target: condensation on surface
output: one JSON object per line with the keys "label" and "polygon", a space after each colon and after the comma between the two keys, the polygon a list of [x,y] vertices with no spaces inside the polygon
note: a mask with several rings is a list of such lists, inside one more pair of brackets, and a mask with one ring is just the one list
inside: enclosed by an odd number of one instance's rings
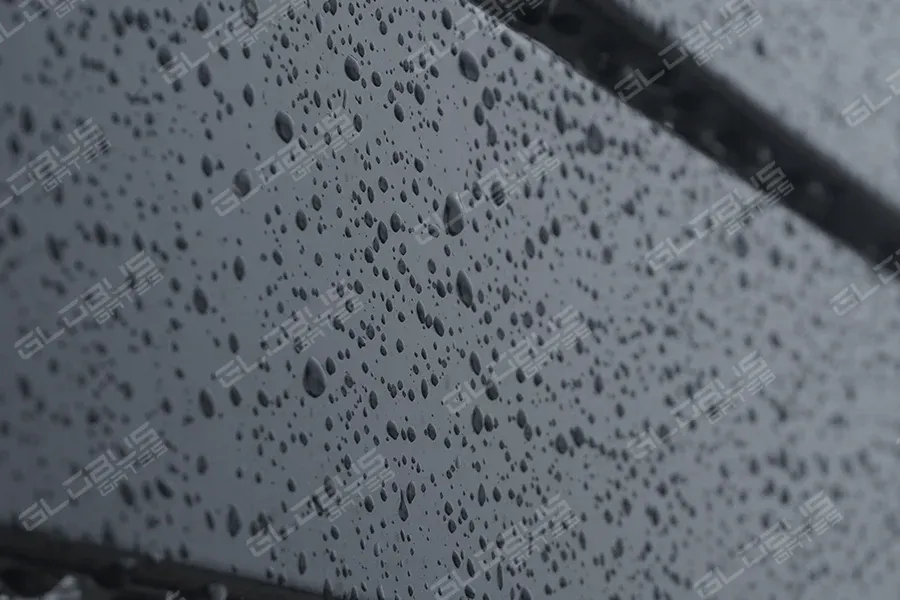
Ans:
{"label": "condensation on surface", "polygon": [[[69,538],[114,539],[119,546],[341,596],[368,598],[429,598],[436,582],[456,569],[470,598],[691,598],[694,583],[714,566],[732,574],[739,549],[822,489],[832,498],[844,519],[782,564],[760,562],[719,593],[725,598],[881,597],[895,586],[897,418],[891,391],[897,386],[895,288],[885,286],[845,317],[835,315],[829,300],[849,284],[869,288],[878,282],[870,268],[777,206],[732,236],[718,228],[661,271],[652,272],[644,256],[662,240],[682,235],[692,219],[741,184],[571,71],[545,63],[529,42],[514,34],[472,35],[462,6],[328,2],[295,8],[273,23],[266,4],[166,4],[151,8],[104,2],[33,20],[0,45],[3,181],[47,150],[71,151],[67,135],[89,118],[109,139],[109,150],[45,190],[37,183],[0,209],[0,353],[7,375],[0,384],[0,505],[9,523],[40,498],[55,507],[66,498],[63,482],[111,447],[121,457],[123,438],[147,421],[169,448],[106,495],[91,490],[40,527]],[[702,418],[644,461],[626,450],[632,434],[672,427],[671,410],[754,350],[769,364],[776,381],[714,424]],[[25,361],[14,344],[37,326],[49,336],[61,327],[58,312],[98,282],[122,285],[120,267],[141,250],[157,264],[163,279],[101,323],[87,317]],[[246,543],[270,522],[277,531],[292,523],[288,510],[323,486],[330,491],[370,457],[382,457],[393,476],[333,519],[319,513],[260,557]],[[512,525],[531,532],[536,511],[558,494],[581,522],[540,543],[519,571],[505,561],[484,571],[479,563]],[[569,348],[550,353],[535,374],[518,368],[500,378],[501,362],[524,339],[552,340],[555,314],[573,308],[590,332]],[[226,22],[267,28],[246,48],[236,39],[205,57],[205,36]],[[266,161],[293,142],[315,158],[304,177],[273,171]],[[323,327],[321,337],[275,350],[286,335],[270,333],[299,315]],[[269,354],[268,361],[225,389],[215,373],[238,355],[248,364]],[[421,71],[405,59],[428,43],[440,53],[456,40],[458,47]],[[484,392],[456,414],[448,408],[447,395],[462,384]],[[171,84],[158,70],[182,54],[192,66]],[[212,203],[224,193],[238,207],[221,216]],[[18,22],[4,3],[1,23]]]}

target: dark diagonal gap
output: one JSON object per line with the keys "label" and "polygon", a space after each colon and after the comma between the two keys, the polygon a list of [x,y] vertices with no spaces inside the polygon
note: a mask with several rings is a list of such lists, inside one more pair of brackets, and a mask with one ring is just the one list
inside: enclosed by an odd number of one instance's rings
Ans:
{"label": "dark diagonal gap", "polygon": [[[285,587],[283,579],[270,583],[237,574],[234,569],[201,567],[188,564],[184,557],[154,559],[145,554],[125,551],[111,540],[103,544],[68,540],[63,537],[36,532],[26,532],[12,528],[0,527],[0,581],[6,589],[18,596],[31,598],[44,596],[65,576],[75,578],[82,600],[174,600],[321,600],[320,595],[307,591]],[[54,597],[64,595],[54,592]]]}
{"label": "dark diagonal gap", "polygon": [[[689,58],[667,70],[661,52],[673,63],[678,53],[671,50],[675,39],[662,33],[611,0],[547,0],[535,9],[507,21],[510,27],[546,46],[581,72],[653,121],[669,128],[694,148],[745,181],[773,161],[783,169],[795,189],[780,202],[874,264],[900,247],[900,210],[883,195],[856,177],[831,157],[823,153],[763,109],[719,75]],[[622,85],[623,78],[638,70],[646,81],[654,81],[636,94],[632,83]],[[475,5],[486,5],[488,1],[509,5],[512,0],[476,0]]]}

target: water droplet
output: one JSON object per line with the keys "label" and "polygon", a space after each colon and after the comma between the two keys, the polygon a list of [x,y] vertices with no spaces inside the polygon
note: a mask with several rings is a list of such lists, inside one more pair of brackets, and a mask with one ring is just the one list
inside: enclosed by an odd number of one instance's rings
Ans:
{"label": "water droplet", "polygon": [[193,304],[196,310],[201,314],[206,314],[209,305],[208,300],[202,290],[196,287],[193,294]]}
{"label": "water droplet", "polygon": [[483,428],[484,423],[484,419],[483,414],[479,407],[476,406],[473,410],[472,415],[472,424],[475,434],[480,434]]}
{"label": "water droplet", "polygon": [[324,393],[326,386],[325,373],[321,364],[314,358],[310,358],[305,367],[303,375],[303,384],[306,392],[313,397],[317,397]]}
{"label": "water droplet", "polygon": [[446,197],[443,214],[443,218],[446,230],[450,235],[457,235],[462,232],[464,225],[464,218],[463,209],[456,194],[451,194]]}
{"label": "water droplet", "polygon": [[251,186],[251,181],[249,172],[245,169],[240,169],[235,175],[233,179],[233,186],[235,191],[239,197],[245,196],[250,192]]}
{"label": "water droplet", "polygon": [[356,81],[360,79],[360,67],[356,59],[349,55],[345,59],[344,67],[346,75],[348,76],[351,81]]}
{"label": "water droplet", "polygon": [[202,414],[206,417],[212,419],[215,415],[215,410],[212,398],[207,390],[200,391],[199,402]]}
{"label": "water droplet", "polygon": [[408,508],[407,506],[405,497],[401,493],[400,498],[399,515],[402,521],[407,521],[409,514]]}
{"label": "water droplet", "polygon": [[300,574],[304,574],[307,569],[307,559],[304,552],[300,551],[298,558],[298,569]]}
{"label": "water droplet", "polygon": [[459,53],[459,63],[460,69],[464,77],[473,82],[479,81],[480,71],[476,58],[469,52],[464,50]]}
{"label": "water droplet", "polygon": [[601,153],[605,147],[605,139],[602,133],[596,124],[591,124],[587,131],[586,143],[588,150],[595,154]]}
{"label": "water droplet", "polygon": [[295,220],[297,226],[301,231],[306,229],[308,222],[307,217],[302,209],[298,209]]}
{"label": "water droplet", "polygon": [[208,28],[209,24],[209,15],[204,5],[199,3],[195,9],[194,16],[194,20],[198,30],[200,31],[204,31]]}
{"label": "water droplet", "polygon": [[294,131],[294,126],[292,118],[289,115],[282,111],[277,111],[275,119],[275,128],[277,133],[283,142],[287,143],[292,140]]}
{"label": "water droplet", "polygon": [[398,428],[396,424],[393,420],[389,420],[386,426],[388,434],[392,439],[396,440],[399,436],[399,432]]}
{"label": "water droplet", "polygon": [[557,435],[555,442],[555,447],[558,452],[562,454],[566,453],[568,450],[568,443],[564,435],[561,433]]}
{"label": "water droplet", "polygon": [[464,272],[460,270],[457,275],[456,284],[457,291],[460,298],[467,307],[471,307],[473,302],[473,292],[470,280]]}
{"label": "water droplet", "polygon": [[227,517],[227,530],[232,537],[236,537],[240,532],[242,525],[241,519],[236,507],[233,505],[229,505]]}
{"label": "water droplet", "polygon": [[206,62],[200,65],[198,72],[198,78],[200,82],[203,87],[208,87],[211,82],[211,71]]}

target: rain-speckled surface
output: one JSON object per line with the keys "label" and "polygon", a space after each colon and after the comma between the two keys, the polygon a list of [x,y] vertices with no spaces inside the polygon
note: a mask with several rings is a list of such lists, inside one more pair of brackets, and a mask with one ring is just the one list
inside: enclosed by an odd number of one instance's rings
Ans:
{"label": "rain-speckled surface", "polygon": [[[156,69],[183,51],[193,64],[205,53],[203,36],[236,12],[241,22],[262,22],[269,5],[167,3],[150,9],[105,1],[36,20],[0,44],[2,180],[51,147],[70,152],[66,134],[88,117],[106,133],[110,149],[47,192],[38,183],[0,209],[0,358],[7,374],[0,382],[0,507],[8,524],[40,498],[55,507],[66,498],[63,482],[147,421],[170,448],[105,496],[93,489],[39,527],[56,535],[99,541],[110,532],[123,547],[322,592],[366,598],[432,598],[434,583],[455,569],[469,583],[467,598],[695,598],[694,583],[715,566],[732,575],[738,550],[781,519],[796,525],[798,505],[824,489],[843,519],[781,564],[768,557],[719,592],[721,598],[887,598],[897,590],[897,435],[896,286],[883,286],[843,317],[835,313],[830,300],[851,283],[865,290],[879,282],[871,267],[777,205],[732,236],[720,227],[659,272],[647,266],[646,253],[741,183],[577,74],[535,56],[532,43],[511,32],[494,38],[474,34],[423,74],[404,61],[427,40],[449,41],[465,9],[455,4],[368,4],[331,1],[299,7],[273,24],[246,50],[235,40],[170,85]],[[716,376],[732,381],[731,367],[753,350],[767,362],[776,380],[713,424],[703,417],[643,461],[627,450],[631,434],[673,426],[671,411]],[[88,316],[25,361],[14,344],[37,326],[48,336],[62,328],[57,312],[104,278],[122,285],[120,267],[141,250],[155,262],[163,279],[100,324]],[[268,521],[277,529],[292,523],[286,511],[374,450],[394,476],[334,517],[317,515],[260,557],[246,543]],[[535,511],[558,494],[581,521],[537,547],[518,572],[507,559],[481,572],[491,544],[513,524],[533,532]],[[488,382],[486,367],[532,334],[553,340],[553,316],[571,305],[591,331],[583,340]],[[326,327],[310,346],[263,347],[261,339],[297,314],[314,318],[349,301],[353,314]],[[261,164],[297,138],[307,150],[325,144],[306,176],[280,173],[250,196]],[[226,390],[215,373],[238,354],[248,364],[269,352],[270,359]],[[515,184],[467,207],[478,179],[502,166]],[[443,400],[467,381],[487,391],[455,415]],[[229,213],[212,205],[233,184],[247,200]],[[545,150],[531,166],[522,160],[536,140]],[[13,23],[13,8],[2,5],[0,23]],[[338,150],[333,123],[350,139]]]}

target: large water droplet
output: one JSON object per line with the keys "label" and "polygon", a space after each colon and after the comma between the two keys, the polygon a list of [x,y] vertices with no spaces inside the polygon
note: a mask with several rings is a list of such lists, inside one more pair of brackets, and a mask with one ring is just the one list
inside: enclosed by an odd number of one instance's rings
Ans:
{"label": "large water droplet", "polygon": [[457,235],[462,232],[464,225],[464,218],[463,209],[456,194],[451,194],[446,197],[443,214],[443,218],[446,230],[451,235]]}
{"label": "large water droplet", "polygon": [[233,187],[238,196],[241,197],[245,196],[251,191],[251,180],[249,172],[245,169],[241,169],[234,175],[233,182]]}
{"label": "large water droplet", "polygon": [[287,143],[292,140],[294,131],[294,126],[292,118],[287,114],[282,111],[277,111],[275,119],[275,128],[277,133],[283,142]]}
{"label": "large water droplet", "polygon": [[468,307],[471,307],[473,302],[473,292],[471,283],[467,276],[463,271],[459,271],[456,280],[456,286],[458,294],[463,303]]}
{"label": "large water droplet", "polygon": [[298,557],[298,569],[300,574],[304,574],[307,569],[307,559],[305,553],[301,551]]}
{"label": "large water droplet", "polygon": [[469,80],[474,82],[478,81],[480,74],[480,70],[476,59],[469,51],[464,50],[459,53],[459,63],[460,69],[464,77]]}
{"label": "large water droplet", "polygon": [[400,498],[400,504],[398,512],[400,517],[403,522],[407,521],[409,515],[409,511],[406,502],[405,498],[401,493]]}
{"label": "large water droplet", "polygon": [[356,59],[349,55],[345,59],[344,67],[346,75],[352,80],[350,81],[356,81],[360,79],[360,67]]}
{"label": "large water droplet", "polygon": [[209,24],[209,16],[208,12],[203,4],[198,4],[195,10],[194,15],[194,19],[196,26],[199,31],[204,31],[208,28]]}
{"label": "large water droplet", "polygon": [[201,314],[206,314],[209,304],[207,299],[203,291],[199,288],[195,288],[193,295],[193,304],[196,310]]}
{"label": "large water droplet", "polygon": [[480,408],[476,406],[473,410],[472,415],[472,424],[475,434],[480,434],[483,428],[484,422],[484,417],[482,412]]}
{"label": "large water droplet", "polygon": [[603,135],[596,124],[591,124],[587,131],[586,143],[588,150],[595,154],[600,154],[605,147],[605,140]]}
{"label": "large water droplet", "polygon": [[303,377],[303,384],[306,392],[313,397],[317,397],[324,393],[326,387],[325,374],[323,367],[315,358],[309,358],[304,370]]}

